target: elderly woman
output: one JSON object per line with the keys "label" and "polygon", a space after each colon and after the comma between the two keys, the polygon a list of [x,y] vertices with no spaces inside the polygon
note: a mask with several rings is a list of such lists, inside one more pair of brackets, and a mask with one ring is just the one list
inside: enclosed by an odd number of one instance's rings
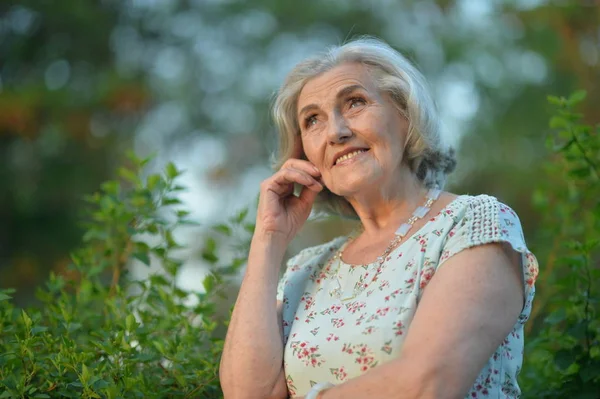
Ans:
{"label": "elderly woman", "polygon": [[[524,325],[530,313],[538,264],[526,246],[518,217],[510,208],[489,195],[456,195],[442,191],[447,174],[455,167],[454,156],[439,128],[436,112],[422,76],[404,57],[383,42],[373,39],[361,39],[336,47],[296,65],[279,91],[273,111],[281,137],[276,173],[262,183],[256,225],[245,274],[230,323],[220,368],[221,385],[226,399],[299,397],[328,399],[349,398],[517,398],[521,394],[516,380],[522,363]],[[333,213],[361,221],[356,233],[304,250],[289,260],[283,278],[277,279],[286,249],[309,215],[314,204]],[[303,187],[298,196],[294,194],[295,184]]]}

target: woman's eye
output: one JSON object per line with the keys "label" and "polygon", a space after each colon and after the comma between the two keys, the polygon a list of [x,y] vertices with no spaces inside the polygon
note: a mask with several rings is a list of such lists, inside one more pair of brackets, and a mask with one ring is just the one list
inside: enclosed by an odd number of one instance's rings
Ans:
{"label": "woman's eye", "polygon": [[349,100],[350,108],[355,108],[356,106],[360,106],[365,104],[365,100],[359,97],[355,97],[350,99]]}
{"label": "woman's eye", "polygon": [[317,120],[316,115],[311,115],[305,119],[305,126],[306,128],[310,128],[312,126],[316,124]]}

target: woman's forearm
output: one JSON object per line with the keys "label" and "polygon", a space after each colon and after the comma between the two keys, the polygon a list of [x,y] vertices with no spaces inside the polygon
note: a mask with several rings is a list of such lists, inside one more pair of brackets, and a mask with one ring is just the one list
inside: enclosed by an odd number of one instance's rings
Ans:
{"label": "woman's forearm", "polygon": [[283,348],[281,328],[277,315],[276,294],[279,272],[286,246],[283,241],[270,238],[260,238],[254,237],[251,245],[246,273],[240,288],[228,329],[220,366],[220,379],[225,398],[229,399],[248,398],[269,398],[281,375],[283,364]]}

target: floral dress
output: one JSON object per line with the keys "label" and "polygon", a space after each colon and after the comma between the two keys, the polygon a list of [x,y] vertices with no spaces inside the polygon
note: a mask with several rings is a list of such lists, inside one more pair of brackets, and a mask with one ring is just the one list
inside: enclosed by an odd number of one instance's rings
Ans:
{"label": "floral dress", "polygon": [[513,210],[493,197],[485,195],[473,196],[459,196],[391,252],[380,267],[375,263],[356,267],[340,262],[338,275],[346,293],[359,283],[361,292],[352,299],[343,301],[329,294],[336,285],[334,278],[338,265],[337,261],[329,265],[329,260],[348,238],[339,237],[325,244],[305,249],[289,260],[285,272],[278,285],[277,299],[283,302],[284,368],[290,397],[305,396],[313,384],[326,381],[340,384],[398,356],[423,292],[438,268],[449,258],[467,248],[493,242],[506,242],[522,255],[525,296],[525,305],[513,329],[489,359],[465,398],[519,398],[520,392],[517,380],[523,357],[523,327],[529,316],[535,291],[534,284],[538,271],[537,259],[526,247],[519,219]]}

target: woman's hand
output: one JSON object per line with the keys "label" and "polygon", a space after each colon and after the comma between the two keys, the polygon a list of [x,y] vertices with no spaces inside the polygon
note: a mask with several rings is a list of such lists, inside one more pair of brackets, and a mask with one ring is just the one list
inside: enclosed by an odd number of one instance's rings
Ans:
{"label": "woman's hand", "polygon": [[[261,183],[260,193],[257,216],[255,234],[262,234],[266,236],[281,236],[288,243],[293,239],[308,217],[317,194],[324,188],[318,180],[321,174],[313,164],[305,160],[291,158],[285,162],[281,169],[272,176]],[[293,194],[294,182],[304,186],[298,197]]]}

